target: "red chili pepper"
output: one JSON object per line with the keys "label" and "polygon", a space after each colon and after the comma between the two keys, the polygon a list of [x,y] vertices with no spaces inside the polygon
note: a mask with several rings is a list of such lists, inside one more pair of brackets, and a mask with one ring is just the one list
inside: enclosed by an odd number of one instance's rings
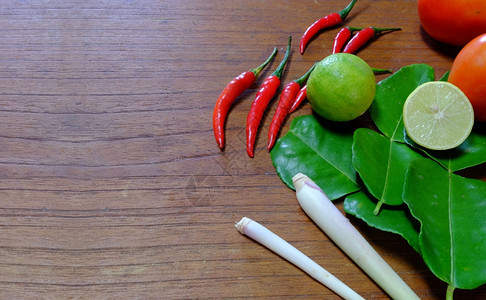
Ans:
{"label": "red chili pepper", "polygon": [[326,28],[334,26],[339,24],[344,21],[347,16],[357,1],[358,0],[352,0],[344,9],[338,12],[330,14],[324,17],[319,19],[309,26],[302,36],[300,44],[300,53],[303,54],[307,44],[318,32]]}
{"label": "red chili pepper", "polygon": [[391,32],[392,31],[401,30],[401,28],[383,28],[367,27],[357,32],[351,39],[342,52],[345,53],[354,53],[376,35],[385,31]]}
{"label": "red chili pepper", "polygon": [[307,85],[304,85],[299,91],[296,96],[294,101],[289,111],[289,114],[293,113],[307,97]]}
{"label": "red chili pepper", "polygon": [[291,37],[289,36],[287,50],[283,59],[275,71],[265,79],[256,95],[249,112],[247,119],[246,135],[247,141],[247,152],[250,157],[254,157],[254,146],[258,129],[259,126],[264,113],[269,103],[276,93],[278,88],[280,85],[280,79],[289,57],[291,46]]}
{"label": "red chili pepper", "polygon": [[274,48],[272,53],[263,64],[258,67],[242,73],[227,84],[217,100],[213,112],[213,129],[216,140],[220,149],[223,149],[224,145],[224,126],[227,114],[231,106],[237,97],[239,96],[254,83],[263,69],[275,56],[277,52],[277,48]]}
{"label": "red chili pepper", "polygon": [[342,49],[344,45],[348,42],[351,37],[353,32],[355,31],[362,30],[362,28],[346,27],[344,27],[339,31],[334,40],[332,51],[333,54],[341,52]]}
{"label": "red chili pepper", "polygon": [[314,65],[301,77],[287,84],[283,90],[280,97],[275,113],[273,117],[269,128],[268,137],[268,144],[267,149],[271,150],[276,140],[277,136],[284,121],[287,116],[296,96],[300,90],[301,87],[315,67]]}

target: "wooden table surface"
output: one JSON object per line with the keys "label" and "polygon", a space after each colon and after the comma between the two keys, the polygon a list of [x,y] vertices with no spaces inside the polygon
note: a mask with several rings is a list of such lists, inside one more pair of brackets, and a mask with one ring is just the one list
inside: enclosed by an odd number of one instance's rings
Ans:
{"label": "wooden table surface", "polygon": [[[186,298],[339,299],[336,295],[275,254],[237,232],[233,224],[245,215],[267,226],[304,252],[367,299],[388,299],[387,295],[338,249],[302,212],[293,192],[279,180],[265,146],[269,119],[265,118],[257,143],[255,159],[246,156],[244,124],[256,88],[249,89],[232,108],[227,124],[227,146],[224,152],[217,147],[212,130],[212,111],[218,95],[230,79],[262,62],[276,45],[280,49],[275,61],[281,61],[289,34],[294,37],[293,51],[283,78],[284,82],[297,78],[315,62],[327,56],[338,28],[324,32],[311,42],[305,54],[299,54],[297,45],[304,30],[316,19],[343,8],[348,0],[265,1],[249,0],[85,1],[0,1],[0,282],[0,299],[177,299]],[[353,26],[402,27],[402,31],[381,36],[357,54],[373,67],[396,70],[411,63],[427,63],[434,67],[439,77],[448,70],[458,50],[433,41],[420,29],[415,0],[359,0],[345,24]],[[351,221],[422,299],[444,299],[446,285],[431,273],[418,255],[399,237],[369,228],[351,216]],[[485,299],[486,287],[471,291],[455,291],[456,299]],[[287,131],[292,117],[312,113],[307,103],[286,122],[282,134]],[[485,179],[484,167],[476,176]],[[276,68],[275,62],[267,70]]]}

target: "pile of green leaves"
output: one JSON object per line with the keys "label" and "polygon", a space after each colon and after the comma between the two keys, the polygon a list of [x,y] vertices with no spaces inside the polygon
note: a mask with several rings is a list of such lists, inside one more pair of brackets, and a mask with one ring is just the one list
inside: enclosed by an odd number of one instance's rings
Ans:
{"label": "pile of green leaves", "polygon": [[452,291],[456,288],[474,289],[486,282],[486,182],[458,175],[459,171],[486,162],[486,131],[477,124],[466,141],[455,149],[444,151],[431,151],[419,147],[407,138],[402,119],[403,105],[408,95],[418,86],[435,78],[433,67],[423,64],[416,64],[405,67],[378,83],[375,100],[370,108],[372,126],[358,126],[354,123],[333,123],[312,115],[295,118],[288,133],[279,139],[271,154],[272,161],[282,181],[293,190],[291,177],[298,172],[306,174],[318,184],[331,200],[344,199],[344,211],[363,220],[370,226],[400,235],[420,254],[431,271],[440,279],[447,283]]}

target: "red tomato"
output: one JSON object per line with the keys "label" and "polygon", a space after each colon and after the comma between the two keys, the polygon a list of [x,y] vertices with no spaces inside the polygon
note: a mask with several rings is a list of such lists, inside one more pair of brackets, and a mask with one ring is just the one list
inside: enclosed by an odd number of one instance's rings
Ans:
{"label": "red tomato", "polygon": [[475,114],[475,120],[485,122],[486,120],[486,34],[482,34],[468,43],[459,53],[456,57],[453,63],[448,79],[448,81],[461,89],[466,95],[472,104]]}
{"label": "red tomato", "polygon": [[418,0],[418,11],[420,20],[423,28],[430,36],[439,41],[452,45],[463,46],[473,39],[481,34],[486,33],[486,0]]}

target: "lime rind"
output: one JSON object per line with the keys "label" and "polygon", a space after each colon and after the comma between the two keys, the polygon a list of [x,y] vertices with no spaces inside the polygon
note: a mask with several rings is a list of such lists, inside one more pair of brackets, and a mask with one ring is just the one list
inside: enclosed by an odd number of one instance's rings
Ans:
{"label": "lime rind", "polygon": [[374,98],[376,91],[376,81],[373,72],[367,63],[356,55],[345,53],[336,53],[328,56],[321,61],[317,63],[307,82],[307,97],[314,112],[328,120],[342,122],[350,121],[364,114],[370,106]]}
{"label": "lime rind", "polygon": [[403,110],[403,120],[407,134],[414,142],[423,147],[433,150],[446,150],[454,148],[463,143],[469,135],[474,124],[474,112],[471,104],[463,92],[451,83],[446,82],[432,81],[419,86],[410,94],[405,102]]}

